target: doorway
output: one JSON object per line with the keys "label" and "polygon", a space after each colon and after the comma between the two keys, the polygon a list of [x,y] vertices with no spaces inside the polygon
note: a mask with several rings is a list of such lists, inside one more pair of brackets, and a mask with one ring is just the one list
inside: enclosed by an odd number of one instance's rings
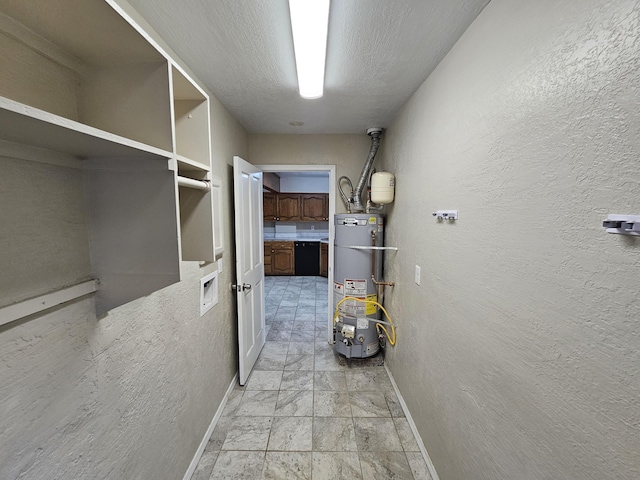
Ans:
{"label": "doorway", "polygon": [[[328,183],[328,207],[327,236],[328,250],[327,289],[328,300],[327,329],[327,341],[332,343],[333,339],[332,331],[333,329],[333,312],[331,306],[333,303],[333,265],[334,247],[333,249],[334,229],[333,218],[335,214],[335,201],[336,169],[335,165],[256,165],[265,173],[282,173],[286,176],[297,174],[307,179],[306,182],[313,184],[314,182],[309,179],[315,176],[321,176],[327,179]],[[292,232],[297,231],[290,225],[288,225],[289,231]],[[307,225],[301,224],[303,228]],[[311,233],[307,230],[306,234]]]}

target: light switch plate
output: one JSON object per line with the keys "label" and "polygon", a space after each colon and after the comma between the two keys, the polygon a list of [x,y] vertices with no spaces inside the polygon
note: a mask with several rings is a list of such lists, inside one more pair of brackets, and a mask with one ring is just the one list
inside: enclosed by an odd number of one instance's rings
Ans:
{"label": "light switch plate", "polygon": [[421,279],[421,270],[420,266],[416,265],[415,266],[415,278],[414,280],[417,285],[420,285]]}

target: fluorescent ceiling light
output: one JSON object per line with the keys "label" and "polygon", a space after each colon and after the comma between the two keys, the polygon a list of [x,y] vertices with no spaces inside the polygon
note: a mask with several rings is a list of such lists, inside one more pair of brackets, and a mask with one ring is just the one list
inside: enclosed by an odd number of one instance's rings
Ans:
{"label": "fluorescent ceiling light", "polygon": [[301,97],[310,99],[322,97],[323,93],[326,51],[330,0],[289,0],[289,4],[299,87]]}

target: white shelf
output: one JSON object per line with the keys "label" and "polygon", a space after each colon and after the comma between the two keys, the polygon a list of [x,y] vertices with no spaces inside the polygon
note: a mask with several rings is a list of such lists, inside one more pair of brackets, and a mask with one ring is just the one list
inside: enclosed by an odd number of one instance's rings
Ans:
{"label": "white shelf", "polygon": [[209,97],[203,92],[177,67],[173,66],[171,70],[172,76],[172,89],[175,131],[175,152],[180,158],[189,159],[197,163],[210,167],[211,163],[210,156],[210,142]]}
{"label": "white shelf", "polygon": [[173,151],[168,59],[156,49],[104,0],[58,0],[54,2],[47,0],[7,0],[2,2],[0,23],[0,56],[4,65],[11,66],[0,69],[0,95],[51,114],[164,150]]}
{"label": "white shelf", "polygon": [[[209,97],[177,65],[171,65],[171,78],[173,105],[175,148],[175,157],[177,161],[177,175],[198,180],[211,180],[210,142]],[[181,245],[181,258],[185,261],[213,262],[215,258],[214,200],[218,195],[218,189],[205,191],[179,186],[179,206]]]}
{"label": "white shelf", "polygon": [[[0,158],[11,189],[0,190],[0,203],[8,207],[0,214],[15,245],[4,253],[12,286],[0,300],[5,306],[63,289],[79,280],[97,279],[96,305],[97,315],[180,281],[180,260],[211,262],[222,252],[221,180],[211,175],[210,97],[129,18],[113,0],[2,0],[0,7]],[[177,175],[211,182],[212,189],[203,191],[177,185]],[[29,274],[44,265],[45,270],[35,283]]]}
{"label": "white shelf", "polygon": [[96,157],[116,157],[121,156],[170,158],[172,154],[167,151],[157,148],[74,121],[59,116],[0,96],[0,139],[16,143],[20,143],[58,152],[62,152],[83,158]]}
{"label": "white shelf", "polygon": [[223,200],[223,186],[222,181],[219,177],[211,175],[211,186],[213,209],[213,219],[214,241],[214,252],[216,256],[221,255],[224,251],[223,218],[222,204]]}
{"label": "white shelf", "polygon": [[190,159],[180,155],[176,155],[176,158],[179,172],[209,172],[210,168],[209,166],[196,161]]}

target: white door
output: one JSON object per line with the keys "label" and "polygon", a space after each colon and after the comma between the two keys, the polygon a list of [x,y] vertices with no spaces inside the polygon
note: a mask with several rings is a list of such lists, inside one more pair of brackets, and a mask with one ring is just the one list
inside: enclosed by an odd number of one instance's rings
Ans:
{"label": "white door", "polygon": [[237,298],[239,354],[239,383],[244,385],[265,342],[264,281],[263,222],[262,208],[263,188],[262,171],[239,157],[234,156],[234,186],[236,249],[236,285],[235,289]]}

